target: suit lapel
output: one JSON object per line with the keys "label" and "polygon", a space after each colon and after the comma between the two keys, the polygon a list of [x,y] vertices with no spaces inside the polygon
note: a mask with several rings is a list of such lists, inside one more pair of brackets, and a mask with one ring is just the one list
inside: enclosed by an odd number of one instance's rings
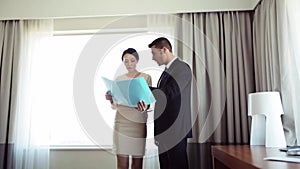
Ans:
{"label": "suit lapel", "polygon": [[172,75],[172,70],[173,72],[174,67],[176,67],[176,65],[179,60],[180,59],[176,58],[173,63],[172,63],[168,69],[163,72],[159,80],[158,81],[157,87],[159,88],[163,87],[166,83],[169,76]]}

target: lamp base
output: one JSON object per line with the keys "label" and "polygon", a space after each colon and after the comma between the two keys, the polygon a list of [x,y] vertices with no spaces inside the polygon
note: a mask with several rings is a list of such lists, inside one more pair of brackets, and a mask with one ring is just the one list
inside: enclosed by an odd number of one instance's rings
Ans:
{"label": "lamp base", "polygon": [[286,142],[283,127],[282,122],[280,116],[270,115],[266,117],[266,147],[286,147]]}
{"label": "lamp base", "polygon": [[265,145],[266,143],[265,139],[266,137],[266,120],[264,115],[256,115],[252,116],[251,128],[250,145]]}

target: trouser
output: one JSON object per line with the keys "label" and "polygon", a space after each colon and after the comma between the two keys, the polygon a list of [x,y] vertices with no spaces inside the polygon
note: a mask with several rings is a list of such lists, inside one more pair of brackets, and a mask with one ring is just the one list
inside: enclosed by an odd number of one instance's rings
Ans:
{"label": "trouser", "polygon": [[158,148],[159,152],[159,155],[160,169],[189,169],[188,165],[187,146],[187,138],[186,138],[181,141],[175,146],[169,150],[166,151],[165,147],[164,149],[164,143],[159,142]]}

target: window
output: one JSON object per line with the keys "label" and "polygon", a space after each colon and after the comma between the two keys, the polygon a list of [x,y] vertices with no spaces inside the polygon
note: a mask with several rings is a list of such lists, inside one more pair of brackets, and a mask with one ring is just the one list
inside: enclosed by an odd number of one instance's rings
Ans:
{"label": "window", "polygon": [[[105,86],[101,79],[101,75],[113,79],[118,75],[126,72],[121,59],[122,52],[129,47],[136,48],[140,55],[140,61],[138,65],[138,70],[152,75],[152,84],[156,85],[161,72],[163,68],[158,66],[152,59],[150,51],[147,45],[158,36],[150,33],[106,33],[93,35],[89,34],[83,34],[63,35],[53,36],[49,41],[48,47],[52,48],[51,52],[44,56],[37,58],[33,62],[35,66],[32,76],[34,87],[34,95],[36,99],[34,101],[34,111],[47,111],[51,116],[51,133],[50,144],[62,146],[95,145],[85,132],[84,127],[80,125],[80,121],[77,117],[73,101],[73,83],[74,73],[78,59],[90,40],[94,38],[102,39],[106,42],[119,40],[109,49],[102,48],[98,46],[105,54],[102,59],[98,64],[98,68],[95,73],[94,93],[99,112],[105,120],[106,125],[110,126],[111,130],[110,135],[104,135],[102,145],[112,145],[112,134],[114,121],[115,111],[111,109],[110,105],[104,97],[106,90]],[[152,114],[149,114],[148,123],[148,137],[153,137],[153,120],[151,120]],[[101,127],[98,132],[101,136]]]}

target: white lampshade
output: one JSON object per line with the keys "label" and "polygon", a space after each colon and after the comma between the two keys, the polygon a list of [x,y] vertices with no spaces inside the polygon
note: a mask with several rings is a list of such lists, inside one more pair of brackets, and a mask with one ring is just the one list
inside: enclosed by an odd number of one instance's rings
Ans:
{"label": "white lampshade", "polygon": [[280,97],[279,92],[258,92],[256,93],[250,93],[248,96],[248,115],[250,116],[258,114],[271,115],[279,115],[284,114]]}
{"label": "white lampshade", "polygon": [[286,143],[282,124],[281,119],[281,115],[284,113],[283,110],[279,92],[258,92],[256,93],[250,93],[248,96],[248,115],[253,117],[252,118],[250,143],[250,145],[266,145],[266,147],[285,147]]}

